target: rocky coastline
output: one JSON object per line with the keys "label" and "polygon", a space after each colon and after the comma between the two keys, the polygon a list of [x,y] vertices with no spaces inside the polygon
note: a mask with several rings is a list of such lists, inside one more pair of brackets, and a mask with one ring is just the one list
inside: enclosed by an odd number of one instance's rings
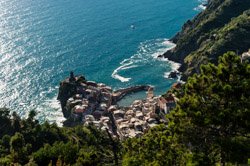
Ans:
{"label": "rocky coastline", "polygon": [[176,46],[158,57],[163,57],[167,59],[181,64],[181,65],[178,71],[182,73],[181,80],[186,81],[188,77],[196,73],[200,73],[200,67],[202,64],[206,64],[210,62],[217,63],[219,56],[223,55],[225,52],[232,51],[236,52],[240,55],[248,50],[250,42],[249,39],[250,33],[249,29],[250,21],[249,17],[250,13],[250,1],[245,0],[241,1],[235,0],[226,1],[222,0],[212,1],[209,0],[206,5],[206,9],[200,13],[191,20],[188,20],[183,26],[180,32],[179,32],[169,40],[177,45]]}
{"label": "rocky coastline", "polygon": [[[115,91],[110,87],[102,83],[98,83],[91,81],[87,81],[84,76],[75,76],[71,72],[70,77],[61,82],[57,99],[60,101],[63,114],[67,120],[64,122],[64,126],[87,125],[93,125],[102,130],[107,131],[114,137],[122,139],[135,137],[139,137],[149,130],[149,128],[161,123],[166,124],[165,115],[176,106],[176,99],[174,95],[170,93],[166,96],[154,96],[153,87],[147,85],[135,86],[117,90]],[[137,92],[140,91],[147,91],[147,97],[142,100],[136,100],[128,107],[122,107],[116,104],[119,101],[128,94]]]}

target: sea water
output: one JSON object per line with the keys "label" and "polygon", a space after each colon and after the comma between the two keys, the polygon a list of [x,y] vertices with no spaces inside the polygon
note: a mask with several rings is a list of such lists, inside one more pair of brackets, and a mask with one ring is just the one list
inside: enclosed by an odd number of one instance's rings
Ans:
{"label": "sea water", "polygon": [[[148,84],[154,86],[156,95],[159,95],[167,91],[176,80],[168,78],[168,74],[179,65],[156,57],[176,45],[167,40],[178,32],[185,21],[192,18],[201,10],[199,6],[204,1],[194,0],[128,0],[124,1],[118,0],[25,0],[0,0],[0,107],[7,107],[16,112],[23,117],[27,116],[28,112],[33,109],[37,110],[39,120],[44,121],[57,122],[63,119],[59,104],[56,99],[58,91],[59,82],[69,75],[69,71],[73,71],[77,75],[83,75],[89,80],[105,83],[115,89],[136,85]],[[138,93],[124,99],[121,103],[126,105],[134,99],[144,97],[145,93]]]}

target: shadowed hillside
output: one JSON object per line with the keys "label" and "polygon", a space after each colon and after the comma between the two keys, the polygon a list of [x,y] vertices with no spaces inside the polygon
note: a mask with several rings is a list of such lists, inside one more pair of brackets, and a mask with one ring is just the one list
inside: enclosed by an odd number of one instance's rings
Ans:
{"label": "shadowed hillside", "polygon": [[180,69],[183,73],[183,79],[185,79],[190,75],[194,73],[199,72],[199,68],[200,64],[205,64],[209,61],[213,62],[217,62],[218,56],[228,51],[234,51],[240,54],[245,51],[247,51],[250,46],[250,1],[248,0],[214,0],[209,2],[206,10],[201,13],[197,16],[191,21],[190,20],[185,23],[181,31],[175,36],[171,39],[178,45],[174,48],[163,55],[171,60],[179,62],[183,64]]}

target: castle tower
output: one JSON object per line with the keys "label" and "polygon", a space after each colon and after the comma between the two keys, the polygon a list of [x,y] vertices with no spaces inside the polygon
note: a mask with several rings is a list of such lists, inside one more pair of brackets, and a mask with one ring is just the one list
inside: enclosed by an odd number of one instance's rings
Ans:
{"label": "castle tower", "polygon": [[150,87],[148,90],[147,95],[148,100],[149,99],[154,97],[153,88],[154,87]]}

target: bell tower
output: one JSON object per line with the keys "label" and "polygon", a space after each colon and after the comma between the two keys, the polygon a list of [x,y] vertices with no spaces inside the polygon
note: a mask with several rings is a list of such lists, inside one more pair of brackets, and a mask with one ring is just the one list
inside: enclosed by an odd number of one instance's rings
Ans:
{"label": "bell tower", "polygon": [[149,99],[154,97],[153,88],[154,87],[150,87],[148,90],[147,95],[148,100]]}

